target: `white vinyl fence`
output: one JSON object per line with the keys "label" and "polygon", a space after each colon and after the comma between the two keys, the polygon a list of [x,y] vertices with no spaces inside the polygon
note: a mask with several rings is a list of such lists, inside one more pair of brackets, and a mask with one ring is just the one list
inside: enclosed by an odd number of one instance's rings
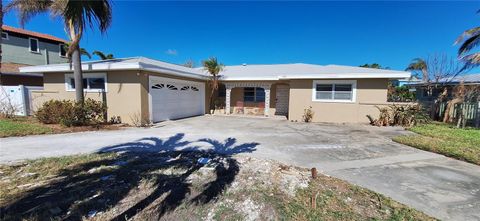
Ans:
{"label": "white vinyl fence", "polygon": [[17,86],[0,86],[0,103],[1,109],[13,108],[16,115],[23,116],[32,115],[32,101],[31,90],[42,90],[44,87],[36,86],[27,86],[19,85]]}

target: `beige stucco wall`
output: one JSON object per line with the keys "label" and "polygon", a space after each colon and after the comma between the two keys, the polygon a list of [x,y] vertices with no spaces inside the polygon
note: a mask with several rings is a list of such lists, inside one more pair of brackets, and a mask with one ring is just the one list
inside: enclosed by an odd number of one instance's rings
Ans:
{"label": "beige stucco wall", "polygon": [[[108,118],[115,116],[121,116],[122,122],[131,123],[131,117],[134,115],[148,115],[148,87],[144,87],[145,81],[148,85],[148,79],[145,74],[140,73],[136,71],[119,71],[115,72],[107,72],[107,91],[105,97],[108,109]],[[44,76],[44,91],[34,91],[32,94],[34,110],[40,106],[46,101],[53,99],[60,100],[75,100],[75,91],[66,91],[65,84],[65,73],[46,73]],[[100,101],[104,100],[102,93],[98,92],[85,92],[85,98],[91,98]],[[90,73],[84,73],[84,76],[88,76]]]}
{"label": "beige stucco wall", "polygon": [[[108,118],[115,116],[120,116],[123,123],[132,123],[132,117],[137,116],[141,116],[149,118],[149,83],[148,78],[150,75],[162,77],[167,77],[184,80],[192,80],[187,78],[175,77],[165,74],[142,71],[116,71],[112,72],[102,72],[107,74],[107,84],[106,101],[108,109]],[[65,84],[65,73],[46,73],[44,76],[44,91],[33,91],[32,96],[34,110],[40,106],[45,102],[52,99],[61,100],[75,100],[75,91],[66,91]],[[85,98],[91,98],[100,101],[104,100],[102,94],[98,92],[85,92]],[[84,76],[88,76],[89,73],[84,73]],[[208,107],[208,103],[206,98],[206,107]],[[204,82],[199,80],[192,81],[197,81]]]}
{"label": "beige stucco wall", "polygon": [[371,115],[376,119],[378,112],[374,105],[385,105],[387,101],[387,79],[358,79],[357,82],[356,101],[353,103],[332,103],[316,101],[312,101],[313,87],[313,80],[290,80],[289,120],[301,121],[305,108],[312,107],[312,109],[315,113],[313,119],[314,122],[332,122],[339,123],[343,122],[354,123],[364,123],[368,122],[367,114]]}

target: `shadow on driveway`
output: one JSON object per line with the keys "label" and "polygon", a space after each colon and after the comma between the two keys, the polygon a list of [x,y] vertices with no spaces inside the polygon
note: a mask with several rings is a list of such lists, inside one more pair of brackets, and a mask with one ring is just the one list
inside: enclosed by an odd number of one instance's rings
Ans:
{"label": "shadow on driveway", "polygon": [[[185,134],[179,133],[164,140],[156,137],[147,137],[135,141],[102,148],[99,153],[116,152],[116,156],[106,159],[94,160],[81,164],[64,168],[47,183],[31,189],[15,197],[14,201],[6,203],[0,209],[0,219],[5,220],[15,220],[24,219],[43,220],[50,219],[81,220],[92,212],[104,212],[117,206],[133,192],[138,190],[143,181],[148,181],[151,186],[146,197],[140,199],[136,198],[135,202],[126,207],[122,207],[110,220],[123,220],[133,217],[147,208],[155,211],[153,219],[159,219],[167,213],[174,210],[183,203],[199,205],[209,203],[222,193],[225,188],[234,181],[239,171],[239,164],[232,156],[239,153],[256,151],[257,143],[248,143],[238,144],[236,138],[228,138],[224,142],[208,138],[192,141],[183,140]],[[201,158],[209,158],[216,178],[205,183],[200,190],[192,189],[191,182],[186,178],[206,165],[197,162]],[[191,144],[202,142],[212,147],[206,150]]]}

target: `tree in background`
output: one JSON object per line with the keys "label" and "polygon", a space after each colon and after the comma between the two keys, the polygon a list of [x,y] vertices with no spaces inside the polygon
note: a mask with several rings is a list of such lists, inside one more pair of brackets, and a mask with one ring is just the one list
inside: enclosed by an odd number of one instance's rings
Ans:
{"label": "tree in background", "polygon": [[[405,70],[407,71],[411,71],[416,72],[415,75],[420,76],[422,76],[422,80],[425,82],[427,82],[429,81],[426,61],[420,58],[416,58],[412,60],[412,61]],[[421,75],[417,73],[420,72],[421,74]]]}
{"label": "tree in background", "polygon": [[81,67],[81,58],[80,41],[87,26],[93,29],[94,25],[98,27],[101,33],[105,33],[110,25],[112,18],[111,4],[109,0],[84,1],[72,0],[12,0],[6,7],[7,10],[14,10],[18,11],[18,14],[21,26],[22,26],[34,16],[41,13],[49,13],[54,17],[62,18],[65,29],[71,41],[71,42],[67,55],[73,64],[73,70],[75,82],[76,100],[83,103],[84,99],[83,88],[83,79]]}
{"label": "tree in background", "polygon": [[366,63],[367,64],[360,65],[359,67],[367,68],[382,69],[391,69],[388,67],[383,67],[379,64],[378,63],[374,63],[370,64]]}
{"label": "tree in background", "polygon": [[203,66],[205,71],[207,71],[210,75],[209,80],[209,84],[211,88],[211,92],[209,96],[209,98],[210,110],[214,110],[214,106],[213,97],[219,86],[219,73],[223,71],[224,67],[223,63],[219,63],[216,57],[212,57],[207,60],[202,61]]}
{"label": "tree in background", "polygon": [[[91,58],[91,54],[84,48],[80,48],[80,52],[81,56],[85,56],[89,58],[90,60]],[[67,42],[69,43],[65,43],[64,46],[65,51],[68,51],[71,44],[71,42]],[[71,59],[71,57],[68,58]],[[69,62],[71,62],[70,59]]]}
{"label": "tree in background", "polygon": [[187,60],[183,65],[183,66],[191,68],[194,68],[195,66],[195,61],[194,61],[191,59]]}
{"label": "tree in background", "polygon": [[92,54],[97,55],[101,60],[105,60],[114,59],[114,58],[113,54],[106,54],[100,51],[96,50],[92,52]]}
{"label": "tree in background", "polygon": [[[461,60],[465,62],[464,69],[475,67],[480,65],[480,52],[479,52],[468,54],[471,50],[479,46],[480,42],[480,27],[475,27],[465,31],[459,36],[455,42],[455,44],[461,44],[459,49],[458,52],[458,56]],[[476,12],[479,14],[480,10]]]}

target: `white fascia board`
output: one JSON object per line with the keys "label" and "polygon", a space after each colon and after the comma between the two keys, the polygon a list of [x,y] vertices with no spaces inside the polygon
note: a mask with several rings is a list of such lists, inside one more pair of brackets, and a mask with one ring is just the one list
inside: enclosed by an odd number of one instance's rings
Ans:
{"label": "white fascia board", "polygon": [[[82,71],[101,71],[124,70],[143,70],[167,74],[189,78],[205,80],[208,78],[204,75],[186,72],[181,71],[152,65],[145,64],[137,62],[130,62],[128,63],[87,63],[82,64]],[[20,73],[37,73],[60,72],[73,72],[73,71],[68,64],[63,64],[61,65],[51,65],[33,66],[29,66],[20,68]]]}
{"label": "white fascia board", "polygon": [[381,78],[396,79],[400,79],[410,77],[411,73],[405,72],[407,73],[393,73],[389,74],[369,73],[361,73],[339,74],[326,74],[308,75],[304,75],[284,76],[280,76],[279,79],[284,79],[288,80],[289,79],[364,79]]}
{"label": "white fascia board", "polygon": [[[139,64],[137,63],[116,64],[100,63],[83,63],[82,66],[82,71],[97,71],[120,70],[135,70],[140,68]],[[20,73],[37,73],[60,72],[73,72],[73,65],[71,69],[69,64],[60,64],[58,65],[50,65],[32,66],[28,66],[19,68]]]}
{"label": "white fascia board", "polygon": [[158,66],[154,65],[147,64],[141,63],[140,66],[140,70],[150,71],[152,72],[168,74],[176,76],[203,80],[207,80],[208,78],[207,76],[199,74],[181,71],[163,67]]}
{"label": "white fascia board", "polygon": [[226,77],[224,78],[220,78],[220,80],[225,81],[272,81],[279,80],[279,78],[277,77]]}

